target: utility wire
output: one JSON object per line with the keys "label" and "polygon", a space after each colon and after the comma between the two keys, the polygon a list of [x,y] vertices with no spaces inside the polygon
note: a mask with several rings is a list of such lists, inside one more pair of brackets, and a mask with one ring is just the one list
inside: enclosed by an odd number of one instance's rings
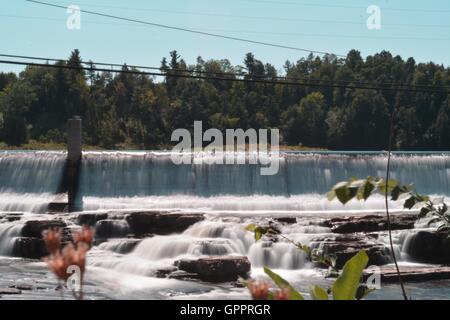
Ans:
{"label": "utility wire", "polygon": [[[258,30],[249,30],[227,29],[196,28],[191,29],[195,31],[206,32],[224,32],[228,33],[251,34],[276,35],[279,36],[304,37],[311,37],[334,38],[332,39],[341,38],[361,39],[374,40],[400,40],[409,41],[413,40],[430,41],[450,41],[450,38],[424,37],[389,36],[375,36],[343,34],[313,33],[283,32],[278,32]],[[65,20],[47,17],[8,15],[0,14],[0,17],[22,19],[54,21],[65,21]],[[136,27],[141,25],[126,23],[103,22],[83,20],[85,24],[105,25],[122,26],[129,26]],[[445,27],[450,28],[450,25]],[[407,25],[410,27],[413,25]]]}
{"label": "utility wire", "polygon": [[[200,74],[211,75],[216,77],[220,75],[227,77],[231,76],[236,77],[242,77],[249,76],[253,79],[291,81],[304,81],[316,83],[330,83],[328,84],[340,83],[352,85],[353,84],[360,84],[377,86],[378,85],[368,81],[358,81],[336,80],[315,79],[307,77],[288,77],[261,75],[249,75],[243,72],[238,73],[236,72],[208,71],[191,69],[171,69],[164,70],[160,67],[155,67],[134,65],[111,63],[87,61],[82,61],[81,64],[88,65],[90,70],[94,66],[122,67],[126,66],[132,69],[138,69],[164,71],[167,75],[168,72],[177,72],[195,74],[193,75]],[[56,62],[67,62],[67,59],[58,59],[54,58],[30,56],[6,54],[0,53],[0,57],[15,58],[21,59],[45,61],[48,63],[49,61]],[[439,88],[444,89],[450,89],[450,86],[415,85],[414,88],[433,89]],[[383,82],[385,86],[389,85],[396,86],[408,86],[407,84],[388,82]]]}
{"label": "utility wire", "polygon": [[[143,12],[141,11],[182,15],[204,16],[209,17],[219,17],[241,19],[246,19],[271,21],[294,22],[320,23],[335,24],[364,25],[366,25],[365,21],[331,20],[297,18],[280,17],[260,16],[237,15],[230,14],[207,12],[182,11],[174,10],[153,9],[140,7],[131,7],[117,6],[93,4],[86,2],[77,1],[74,3],[52,2],[56,4],[67,5],[71,5],[75,4],[87,7],[92,7],[114,9]],[[450,28],[450,25],[434,24],[417,24],[387,23],[383,23],[384,26],[414,27],[444,28]]]}
{"label": "utility wire", "polygon": [[[79,11],[83,13],[109,18],[147,25],[162,28],[180,31],[218,38],[261,45],[271,47],[281,48],[286,49],[304,52],[310,52],[324,55],[333,53],[296,47],[278,44],[241,38],[200,31],[195,30],[186,28],[172,26],[164,24],[155,23],[147,21],[113,15],[92,11],[84,10],[80,9]],[[67,7],[61,5],[39,1],[33,0],[25,0],[25,1],[46,6],[58,8],[63,9],[67,9]],[[337,54],[333,54],[336,56],[345,57],[345,55]]]}
{"label": "utility wire", "polygon": [[82,67],[67,65],[57,65],[17,61],[5,60],[0,60],[0,64],[22,65],[39,67],[50,68],[75,70],[86,71],[91,71],[113,73],[118,73],[142,75],[170,77],[203,80],[211,80],[235,82],[268,84],[275,85],[286,85],[310,87],[323,87],[332,88],[355,89],[376,90],[397,91],[415,93],[420,92],[429,93],[433,93],[449,95],[450,91],[446,90],[428,89],[423,89],[415,87],[389,87],[373,86],[351,85],[327,84],[322,84],[302,82],[265,80],[255,79],[230,78],[207,76],[201,76],[179,73],[172,74],[165,72],[147,72],[135,70],[118,70],[94,67]]}
{"label": "utility wire", "polygon": [[[302,6],[311,7],[332,8],[355,9],[360,9],[365,10],[368,8],[363,6],[346,5],[332,4],[310,3],[289,1],[269,0],[242,0],[240,1],[247,2],[272,4],[281,5],[279,4],[287,5]],[[450,10],[444,10],[416,9],[412,9],[407,7],[403,8],[399,8],[383,7],[382,10],[391,11],[404,12],[427,13],[440,13],[444,14],[450,12]]]}

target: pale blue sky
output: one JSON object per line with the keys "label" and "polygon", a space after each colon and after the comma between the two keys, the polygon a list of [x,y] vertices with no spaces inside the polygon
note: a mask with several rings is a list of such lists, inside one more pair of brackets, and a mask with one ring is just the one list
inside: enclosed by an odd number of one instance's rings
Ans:
{"label": "pale blue sky", "polygon": [[[405,57],[413,56],[418,62],[432,61],[450,66],[450,0],[419,1],[415,0],[271,0],[173,0],[169,1],[155,0],[150,1],[138,0],[121,1],[117,0],[42,0],[63,5],[78,4],[83,9],[209,32],[255,40],[342,54],[346,54],[351,49],[359,49],[364,56],[385,49]],[[62,9],[46,7],[20,0],[0,0],[0,53],[66,58],[74,47],[80,49],[83,59],[95,61],[159,66],[162,57],[167,56],[169,51],[176,49],[188,63],[194,63],[197,56],[201,55],[204,59],[215,58],[228,58],[234,64],[241,64],[246,52],[253,52],[257,58],[281,68],[286,59],[294,61],[308,54],[287,49],[273,48],[146,26],[83,14],[81,30],[67,30],[66,25],[67,13]],[[382,11],[382,30],[368,30],[366,26],[367,15],[366,8],[370,5],[379,5]],[[21,68],[1,64],[0,71],[17,71]]]}

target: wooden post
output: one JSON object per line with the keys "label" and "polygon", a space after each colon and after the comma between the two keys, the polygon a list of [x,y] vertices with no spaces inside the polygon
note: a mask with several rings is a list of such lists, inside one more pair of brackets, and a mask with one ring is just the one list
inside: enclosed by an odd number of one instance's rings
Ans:
{"label": "wooden post", "polygon": [[77,197],[79,180],[79,176],[81,164],[82,154],[82,121],[80,117],[76,116],[73,118],[68,120],[68,144],[67,171],[68,183],[67,187],[68,193],[68,198],[69,212],[81,210],[82,202]]}

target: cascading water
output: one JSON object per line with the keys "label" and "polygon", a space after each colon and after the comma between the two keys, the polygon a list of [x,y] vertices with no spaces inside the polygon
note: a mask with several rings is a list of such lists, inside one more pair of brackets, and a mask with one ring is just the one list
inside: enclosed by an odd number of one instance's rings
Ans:
{"label": "cascading water", "polygon": [[[172,163],[170,153],[109,152],[105,153],[93,152],[84,154],[81,176],[80,193],[87,209],[112,208],[196,208],[216,210],[286,210],[308,211],[384,209],[382,197],[377,200],[370,199],[367,204],[352,203],[344,208],[341,204],[328,202],[323,196],[335,183],[353,177],[381,177],[385,175],[386,158],[383,154],[359,153],[281,153],[279,174],[271,176],[261,176],[259,165],[220,165],[208,164],[176,165]],[[417,182],[418,192],[450,196],[450,157],[445,154],[419,154],[397,153],[393,159],[391,177],[405,183]]]}
{"label": "cascading water", "polygon": [[20,236],[21,231],[23,226],[15,223],[3,223],[1,224],[0,225],[0,256],[10,256],[12,253],[13,248],[15,240],[16,237]]}
{"label": "cascading water", "polygon": [[[184,258],[196,258],[206,256],[243,255],[248,257],[256,274],[265,266],[287,272],[308,271],[311,265],[303,253],[286,241],[274,243],[266,241],[255,242],[251,233],[245,230],[245,226],[278,215],[284,217],[296,217],[298,223],[281,225],[282,233],[294,241],[307,245],[314,245],[324,237],[332,236],[330,228],[309,223],[327,215],[384,211],[384,198],[375,196],[364,202],[352,201],[345,206],[327,200],[325,194],[335,183],[352,177],[381,176],[385,174],[386,157],[380,153],[282,153],[279,173],[274,176],[261,176],[258,165],[173,165],[169,152],[84,152],[79,189],[85,211],[105,209],[110,214],[107,219],[99,221],[95,226],[99,243],[88,254],[89,271],[98,279],[105,279],[102,288],[111,283],[140,288],[145,285],[152,287],[150,299],[175,292],[190,293],[196,290],[210,290],[207,285],[167,279],[154,279],[158,271],[173,268],[174,261]],[[28,212],[43,212],[55,195],[62,178],[66,154],[55,152],[0,152],[0,212]],[[405,183],[415,182],[419,192],[446,197],[450,196],[450,158],[448,154],[396,153],[393,159],[391,176]],[[123,209],[171,209],[178,212],[204,213],[206,219],[195,224],[181,234],[148,237],[144,239],[128,238],[131,232]],[[0,255],[10,255],[16,237],[20,236],[23,222],[30,218],[25,213],[20,221],[12,222],[5,218],[0,225]],[[409,230],[393,234],[399,260],[408,259],[406,249],[411,238]],[[381,232],[378,240],[388,246],[387,235]],[[392,202],[390,206],[394,213],[402,205]],[[70,225],[75,219],[62,215]]]}
{"label": "cascading water", "polygon": [[61,152],[0,152],[0,211],[25,212],[42,212],[46,210],[48,203],[52,201],[61,181],[63,174],[65,159],[65,154]]}

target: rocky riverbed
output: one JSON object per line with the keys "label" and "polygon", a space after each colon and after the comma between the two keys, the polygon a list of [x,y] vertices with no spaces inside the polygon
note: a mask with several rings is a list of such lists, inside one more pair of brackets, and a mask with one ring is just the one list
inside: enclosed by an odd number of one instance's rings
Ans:
{"label": "rocky riverbed", "polygon": [[[0,297],[10,299],[60,299],[63,292],[58,289],[58,283],[40,259],[47,255],[41,232],[51,227],[63,230],[63,242],[72,242],[72,232],[87,224],[96,229],[95,245],[88,255],[88,267],[85,290],[87,299],[120,298],[161,299],[190,297],[213,298],[248,298],[248,294],[237,282],[238,278],[257,277],[262,276],[261,267],[267,266],[277,270],[307,292],[307,285],[320,283],[327,285],[332,280],[323,278],[326,272],[321,266],[310,263],[303,254],[287,242],[262,241],[255,244],[252,234],[243,229],[250,223],[272,223],[291,239],[336,256],[338,269],[342,267],[348,259],[362,249],[368,253],[370,265],[381,266],[382,291],[394,292],[396,278],[391,265],[392,260],[387,244],[387,221],[383,215],[342,215],[323,218],[300,215],[278,216],[275,220],[268,215],[232,216],[226,213],[194,212],[163,210],[105,210],[75,214],[36,215],[13,213],[2,213],[0,221],[2,255],[11,257],[0,259],[1,278],[0,283]],[[399,214],[394,215],[392,223],[396,253],[405,272],[404,281],[416,283],[444,282],[450,279],[449,255],[450,249],[435,233],[432,228],[419,228],[414,214]]]}

